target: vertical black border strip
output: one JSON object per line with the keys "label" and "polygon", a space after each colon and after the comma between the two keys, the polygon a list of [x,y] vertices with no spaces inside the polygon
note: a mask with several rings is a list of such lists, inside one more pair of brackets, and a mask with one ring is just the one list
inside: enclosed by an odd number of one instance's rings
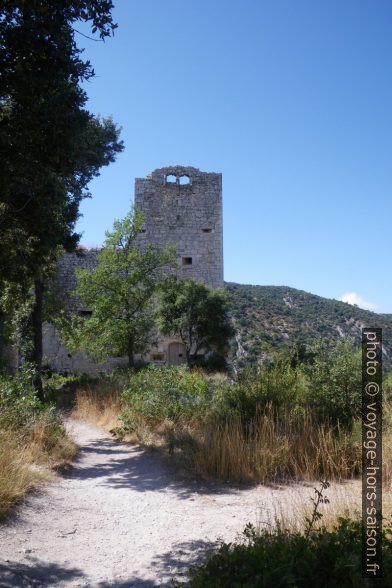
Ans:
{"label": "vertical black border strip", "polygon": [[362,335],[362,576],[368,578],[382,578],[382,328],[362,328]]}

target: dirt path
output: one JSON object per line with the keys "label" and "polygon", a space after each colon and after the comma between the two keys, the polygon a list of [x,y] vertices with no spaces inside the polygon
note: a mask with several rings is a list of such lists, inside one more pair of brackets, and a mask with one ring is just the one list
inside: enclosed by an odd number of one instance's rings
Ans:
{"label": "dirt path", "polygon": [[158,455],[112,441],[105,433],[89,425],[76,421],[69,421],[68,428],[81,448],[76,465],[57,483],[49,485],[45,490],[29,498],[8,523],[0,527],[0,587],[87,586],[94,588],[169,585],[173,577],[181,577],[189,566],[219,537],[232,541],[248,521],[255,523],[270,516],[273,505],[310,495],[310,489],[300,486],[281,489],[262,486],[248,489],[236,489],[214,485],[202,487],[198,484],[175,480]]}

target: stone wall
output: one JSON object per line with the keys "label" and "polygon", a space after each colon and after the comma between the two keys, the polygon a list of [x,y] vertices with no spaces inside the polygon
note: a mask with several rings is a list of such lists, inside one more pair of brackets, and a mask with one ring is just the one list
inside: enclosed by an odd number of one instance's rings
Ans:
{"label": "stone wall", "polygon": [[162,247],[171,242],[177,246],[180,277],[189,277],[200,280],[214,288],[223,287],[223,233],[222,210],[222,175],[218,173],[206,173],[192,167],[175,166],[161,168],[154,171],[145,178],[136,178],[135,183],[135,207],[145,215],[144,232],[138,237],[141,243],[150,242]]}

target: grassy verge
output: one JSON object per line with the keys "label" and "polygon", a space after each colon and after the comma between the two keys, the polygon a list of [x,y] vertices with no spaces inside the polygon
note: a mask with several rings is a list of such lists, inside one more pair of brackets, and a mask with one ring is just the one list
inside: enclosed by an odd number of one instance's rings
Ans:
{"label": "grassy verge", "polygon": [[70,462],[76,453],[77,449],[73,441],[68,437],[60,419],[51,407],[43,406],[37,401],[32,384],[33,373],[28,368],[24,368],[14,378],[0,377],[0,518],[4,517],[30,491],[43,481],[50,479],[52,471]]}
{"label": "grassy verge", "polygon": [[174,419],[166,416],[153,422],[145,415],[130,413],[119,393],[112,389],[108,395],[104,395],[101,390],[77,390],[73,415],[114,433],[120,438],[146,446],[165,447],[178,465],[205,479],[211,478],[237,482],[257,481],[262,482],[278,482],[294,480],[304,480],[313,481],[323,475],[334,481],[355,477],[360,471],[360,450],[356,432],[337,431],[336,427],[314,423],[310,412],[295,416],[287,412],[278,417],[270,407],[261,413],[249,424],[245,424],[239,415],[235,415],[215,421],[211,418],[205,421]]}
{"label": "grassy verge", "polygon": [[[313,352],[308,363],[301,363],[297,357],[280,357],[271,365],[246,371],[233,381],[223,377],[185,368],[149,368],[139,371],[113,375],[87,389],[82,387],[76,393],[76,415],[114,431],[120,437],[144,444],[165,446],[172,457],[198,476],[239,482],[248,481],[273,482],[316,479],[343,480],[356,477],[360,473],[361,461],[361,368],[360,357],[347,342],[342,342],[337,349],[321,347]],[[387,387],[384,408],[384,478],[386,487],[390,487],[392,472],[392,416],[390,394]]]}
{"label": "grassy verge", "polygon": [[[172,381],[170,389],[161,388],[159,394],[155,395],[151,379],[160,375],[149,373],[130,377],[138,381],[133,383],[137,389],[129,401],[129,389],[124,395],[106,386],[106,394],[99,389],[77,390],[74,416],[103,427],[113,432],[120,438],[143,445],[165,447],[172,458],[182,467],[201,477],[242,482],[246,481],[277,482],[296,480],[313,481],[322,477],[332,480],[343,480],[355,477],[360,473],[360,430],[356,422],[351,430],[335,425],[317,422],[309,409],[297,414],[288,410],[278,412],[270,405],[257,411],[256,417],[248,422],[239,414],[219,415],[214,411],[214,398],[208,399],[204,389],[194,400],[182,396]],[[390,484],[392,432],[388,428],[384,435],[384,476],[386,485]],[[146,398],[139,382],[142,376],[148,390]],[[191,376],[205,380],[206,375]],[[169,396],[175,397],[171,403]]]}

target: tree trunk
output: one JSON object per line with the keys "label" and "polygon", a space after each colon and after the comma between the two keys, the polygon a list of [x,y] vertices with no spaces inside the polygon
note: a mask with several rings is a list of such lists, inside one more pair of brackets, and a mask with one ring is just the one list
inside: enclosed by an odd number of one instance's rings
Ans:
{"label": "tree trunk", "polygon": [[44,286],[43,282],[40,278],[36,278],[34,282],[35,300],[32,315],[33,341],[33,346],[32,359],[37,371],[37,375],[34,381],[34,384],[39,400],[44,401],[44,397],[41,374],[43,349],[42,340],[42,312],[43,302]]}
{"label": "tree trunk", "polygon": [[134,359],[134,350],[133,341],[134,340],[130,339],[128,341],[128,366],[129,368],[133,368],[135,364]]}
{"label": "tree trunk", "polygon": [[185,345],[186,358],[187,364],[189,368],[192,367],[192,356],[190,352],[190,349]]}

